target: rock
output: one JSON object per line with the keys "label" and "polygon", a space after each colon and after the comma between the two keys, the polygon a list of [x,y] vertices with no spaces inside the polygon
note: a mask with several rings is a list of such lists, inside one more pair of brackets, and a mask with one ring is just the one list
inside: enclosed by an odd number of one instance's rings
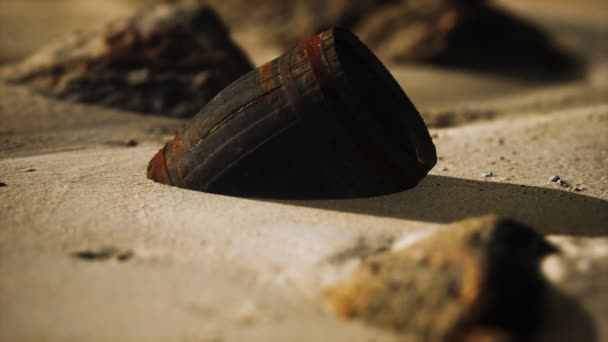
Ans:
{"label": "rock", "polygon": [[330,287],[326,293],[326,299],[332,311],[340,317],[347,319],[359,319],[376,326],[391,329],[415,340],[452,341],[475,340],[483,337],[487,340],[526,340],[535,334],[542,321],[543,300],[548,284],[541,274],[539,265],[544,256],[557,251],[554,247],[535,231],[519,223],[494,217],[484,217],[460,222],[404,249],[371,257],[363,262],[350,279]]}
{"label": "rock", "polygon": [[[555,46],[544,32],[531,23],[515,17],[499,8],[489,5],[483,0],[437,0],[433,1],[415,0],[341,0],[337,1],[311,0],[294,1],[270,0],[262,2],[243,0],[210,0],[231,26],[243,31],[260,30],[264,40],[272,40],[288,48],[304,40],[309,36],[335,26],[345,27],[358,34],[362,41],[386,62],[422,62],[504,73],[508,76],[535,77],[568,77],[579,72],[580,65],[570,54]],[[514,74],[513,69],[523,71]]]}
{"label": "rock", "polygon": [[10,82],[27,84],[38,91],[58,98],[113,107],[130,111],[160,114],[178,117],[190,117],[196,114],[205,104],[230,83],[253,68],[252,64],[239,48],[232,42],[227,29],[213,10],[199,2],[190,2],[175,4],[157,4],[130,16],[113,21],[101,29],[76,33],[63,40],[47,46],[26,60],[4,71],[2,76]]}
{"label": "rock", "polygon": [[126,141],[125,145],[128,147],[137,147],[139,145],[138,141],[137,141],[133,139],[130,139]]}
{"label": "rock", "polygon": [[86,261],[102,261],[115,260],[119,262],[123,262],[127,261],[133,257],[134,253],[130,250],[121,250],[117,248],[113,247],[102,247],[102,248],[91,250],[85,250],[72,253],[71,255],[75,258]]}
{"label": "rock", "polygon": [[[549,177],[548,182],[550,183],[554,183],[563,187],[569,187],[570,185],[568,182],[559,176],[556,175],[554,176]],[[576,190],[575,188],[574,190]]]}
{"label": "rock", "polygon": [[356,30],[364,42],[375,42],[371,46],[375,52],[387,59],[396,62],[423,62],[470,69],[487,72],[495,72],[511,76],[541,79],[569,78],[581,75],[582,65],[571,53],[564,51],[552,42],[548,35],[532,23],[511,14],[482,0],[455,0],[421,1],[409,0],[388,6],[363,19],[357,26]]}
{"label": "rock", "polygon": [[556,183],[560,181],[561,179],[561,177],[556,175],[549,177],[548,181],[552,183]]}

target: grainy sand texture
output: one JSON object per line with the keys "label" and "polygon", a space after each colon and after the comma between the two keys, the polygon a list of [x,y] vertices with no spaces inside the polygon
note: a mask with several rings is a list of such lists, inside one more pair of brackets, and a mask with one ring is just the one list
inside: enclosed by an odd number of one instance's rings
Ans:
{"label": "grainy sand texture", "polygon": [[[605,0],[556,1],[499,0],[495,4],[535,24],[587,65],[583,75],[566,80],[538,81],[515,74],[504,74],[424,63],[386,64],[423,116],[437,148],[438,164],[416,188],[405,192],[373,198],[323,201],[284,201],[244,199],[191,191],[157,184],[146,178],[148,160],[189,120],[135,113],[106,107],[70,102],[41,95],[25,85],[0,84],[0,341],[399,341],[410,337],[363,319],[345,320],[328,310],[325,290],[346,279],[373,255],[395,253],[464,219],[491,214],[511,218],[535,229],[560,251],[541,259],[538,270],[549,286],[538,341],[608,341],[608,43],[608,4]],[[0,68],[25,58],[48,41],[131,12],[144,1],[0,0]],[[283,50],[240,28],[233,30],[234,39],[257,66],[278,56]],[[498,336],[476,330],[479,341],[486,335]]]}

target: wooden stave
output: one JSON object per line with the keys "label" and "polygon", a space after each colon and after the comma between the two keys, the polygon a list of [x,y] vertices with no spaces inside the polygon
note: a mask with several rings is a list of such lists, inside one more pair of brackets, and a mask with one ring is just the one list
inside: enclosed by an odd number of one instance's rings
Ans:
{"label": "wooden stave", "polygon": [[[338,28],[318,35],[320,42],[319,46],[326,60],[327,75],[315,75],[309,58],[306,43],[242,77],[222,92],[194,118],[190,127],[165,148],[166,165],[171,184],[195,190],[251,197],[324,198],[343,198],[371,196],[399,191],[413,187],[435,163],[434,147],[422,120],[411,102],[397,84],[400,94],[396,95],[409,107],[408,115],[417,116],[419,126],[404,126],[411,131],[421,130],[428,136],[413,142],[414,146],[422,144],[427,150],[427,159],[417,165],[410,160],[405,161],[405,167],[387,168],[379,170],[368,162],[361,163],[361,156],[357,150],[357,144],[347,143],[352,137],[352,132],[344,132],[344,122],[336,121],[336,113],[345,109],[330,106],[321,85],[324,81],[333,84],[332,88],[337,89],[343,99],[354,95],[345,78],[335,46],[335,34],[359,41],[353,35]],[[243,160],[247,152],[238,147],[245,145],[251,149],[256,147],[269,132],[279,132],[309,141],[306,145],[286,138],[301,154],[294,159],[300,166],[307,165],[299,172],[281,171],[283,178],[274,171],[274,176],[281,178],[277,185],[271,186],[272,181],[261,179],[243,180],[238,177],[228,177],[221,181],[222,168]],[[328,146],[328,138],[342,139],[339,145],[342,151],[318,154]],[[266,119],[262,128],[249,128],[250,136],[235,133],[249,122],[255,124]],[[238,142],[217,159],[218,150],[229,148],[225,141]],[[367,158],[376,159],[373,155],[384,152],[377,148],[367,151]],[[314,143],[315,133],[320,131],[326,137]],[[351,170],[350,178],[341,174],[335,170]],[[283,166],[274,164],[275,168],[287,169],[285,158]],[[269,168],[259,163],[252,168]],[[292,184],[299,178],[303,185]],[[280,122],[272,122],[271,118],[281,118]],[[428,149],[432,150],[432,158],[428,158]],[[307,153],[307,147],[317,153]],[[266,162],[276,164],[276,160],[271,159]],[[260,182],[265,183],[261,187],[256,185]],[[310,132],[308,137],[301,132]]]}

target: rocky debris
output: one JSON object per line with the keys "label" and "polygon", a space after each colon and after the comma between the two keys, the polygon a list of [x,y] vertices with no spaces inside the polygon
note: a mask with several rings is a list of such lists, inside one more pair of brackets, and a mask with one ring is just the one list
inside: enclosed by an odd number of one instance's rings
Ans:
{"label": "rocky debris", "polygon": [[210,0],[231,26],[243,31],[260,30],[264,39],[278,42],[286,48],[301,42],[309,36],[333,26],[341,26],[353,31],[386,62],[425,62],[476,69],[501,72],[513,77],[512,69],[526,71],[515,74],[524,77],[569,77],[580,72],[580,65],[578,61],[555,45],[544,32],[533,24],[510,14],[481,0],[438,0],[434,1],[416,0],[341,0],[337,1],[311,0],[295,1],[271,0],[260,2],[245,0]]}
{"label": "rocky debris", "polygon": [[572,185],[567,181],[559,176],[556,175],[554,176],[549,177],[548,182],[550,184],[554,184],[559,185],[559,186],[575,192],[581,192],[586,190],[586,186],[579,184]]}
{"label": "rocky debris", "polygon": [[139,145],[138,141],[137,141],[133,139],[130,139],[126,141],[125,144],[126,147],[135,147]]}
{"label": "rocky debris", "polygon": [[579,184],[577,184],[573,186],[567,181],[559,176],[551,176],[548,180],[549,183],[551,183],[555,184],[572,191],[576,192],[580,192],[586,190],[586,189],[583,185]]}
{"label": "rocky debris", "polygon": [[8,184],[4,182],[0,182],[0,187],[6,187],[7,185]]}
{"label": "rocky debris", "polygon": [[99,249],[89,250],[85,250],[73,253],[72,252],[72,256],[79,259],[87,261],[102,261],[115,260],[120,262],[124,262],[130,260],[134,255],[133,251],[127,250],[121,250],[117,248],[113,247],[104,247]]}
{"label": "rocky debris", "polygon": [[129,147],[129,148],[133,147],[137,147],[139,144],[138,140],[130,139],[129,140],[123,141],[108,141],[104,144],[106,145],[114,147]]}
{"label": "rocky debris", "polygon": [[326,300],[332,311],[340,317],[347,319],[359,319],[376,326],[394,330],[413,340],[454,341],[484,340],[526,340],[534,336],[541,325],[547,282],[540,272],[540,262],[546,256],[556,251],[555,247],[533,230],[519,223],[494,217],[485,217],[462,221],[403,249],[370,257],[360,265],[350,279],[335,284],[326,291]]}
{"label": "rocky debris", "polygon": [[555,175],[550,177],[549,177],[548,181],[551,183],[557,183],[561,181],[563,181],[560,176]]}
{"label": "rocky debris", "polygon": [[240,76],[253,69],[251,62],[232,41],[227,29],[213,10],[200,2],[157,4],[130,16],[113,21],[101,29],[76,33],[63,40],[47,46],[21,63],[4,70],[2,76],[10,82],[27,84],[38,91],[61,99],[108,106],[131,111],[160,114],[178,117],[191,117],[225,87]]}
{"label": "rocky debris", "polygon": [[494,173],[492,172],[485,172],[481,174],[481,177],[484,178],[490,178],[494,177]]}

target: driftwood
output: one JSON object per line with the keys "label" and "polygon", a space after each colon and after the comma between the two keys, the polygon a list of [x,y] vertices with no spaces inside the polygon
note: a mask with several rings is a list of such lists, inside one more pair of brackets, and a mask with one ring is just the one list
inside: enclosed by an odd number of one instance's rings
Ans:
{"label": "driftwood", "polygon": [[114,21],[101,29],[76,33],[63,40],[47,46],[21,63],[6,70],[4,74],[5,78],[14,83],[24,83],[45,94],[64,99],[119,108],[131,111],[161,114],[179,117],[191,117],[218,93],[235,79],[253,69],[251,62],[231,40],[227,29],[213,10],[196,2],[175,5],[163,4],[152,6],[131,16]]}

